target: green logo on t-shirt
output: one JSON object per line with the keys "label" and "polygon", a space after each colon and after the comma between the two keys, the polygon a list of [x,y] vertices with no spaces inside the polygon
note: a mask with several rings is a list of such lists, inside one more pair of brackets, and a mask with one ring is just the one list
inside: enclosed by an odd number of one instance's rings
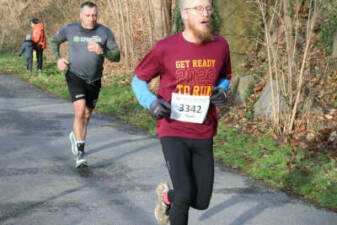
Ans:
{"label": "green logo on t-shirt", "polygon": [[80,42],[80,37],[78,36],[74,36],[73,39],[74,42]]}

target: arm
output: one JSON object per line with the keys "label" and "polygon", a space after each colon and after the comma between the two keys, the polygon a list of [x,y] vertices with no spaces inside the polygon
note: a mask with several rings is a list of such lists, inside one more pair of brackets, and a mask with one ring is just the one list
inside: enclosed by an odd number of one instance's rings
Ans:
{"label": "arm", "polygon": [[225,104],[227,99],[227,94],[230,83],[230,80],[225,78],[220,78],[217,83],[217,85],[216,87],[212,89],[212,94],[210,98],[211,102],[215,105],[217,106],[221,106]]}
{"label": "arm", "polygon": [[225,40],[225,55],[223,65],[221,70],[219,79],[217,80],[216,87],[221,88],[227,93],[229,88],[231,78],[232,74],[231,63],[230,52],[228,43]]}
{"label": "arm", "polygon": [[135,94],[137,99],[142,106],[150,110],[150,107],[153,102],[158,99],[150,90],[146,81],[143,81],[141,80],[136,76],[135,75],[131,83],[133,91]]}
{"label": "arm", "polygon": [[59,41],[56,37],[57,36],[53,36],[49,41],[49,47],[51,51],[52,54],[57,61],[60,57],[61,58],[60,54],[59,47],[62,42]]}
{"label": "arm", "polygon": [[219,79],[217,83],[217,87],[224,89],[227,93],[229,88],[230,82],[230,80],[225,78],[221,78],[223,79]]}
{"label": "arm", "polygon": [[170,103],[169,103],[163,99],[158,99],[149,89],[146,81],[144,81],[140,80],[136,75],[133,79],[132,84],[132,88],[140,104],[144,107],[150,110],[151,115],[155,120],[159,120],[170,116],[171,108],[171,107]]}
{"label": "arm", "polygon": [[110,61],[115,62],[119,62],[120,60],[120,51],[114,37],[114,35],[110,29],[108,29],[107,32],[107,40],[106,44],[103,49],[104,49],[104,57],[105,57]]}
{"label": "arm", "polygon": [[19,56],[20,56],[24,53],[25,49],[25,46],[23,44],[19,52]]}
{"label": "arm", "polygon": [[105,57],[110,61],[115,62],[119,62],[120,60],[120,50],[118,48],[114,48],[109,50],[108,50],[104,52],[104,57]]}
{"label": "arm", "polygon": [[63,41],[59,41],[57,37],[55,36],[54,36],[50,39],[49,43],[49,47],[51,51],[52,54],[57,61],[57,66],[60,71],[63,71],[68,69],[69,61],[67,59],[63,58],[61,58],[59,48],[60,44],[64,42]]}
{"label": "arm", "polygon": [[50,38],[48,45],[50,49],[52,54],[56,60],[60,59],[61,58],[60,54],[59,47],[63,42],[67,41],[67,37],[66,32],[68,28],[68,25],[65,25],[58,31],[57,32],[54,36]]}
{"label": "arm", "polygon": [[170,117],[171,109],[171,104],[164,99],[159,99],[149,90],[147,82],[149,81],[159,74],[160,74],[161,68],[160,59],[161,61],[162,57],[157,57],[160,52],[160,48],[156,45],[155,45],[136,68],[134,73],[137,74],[133,79],[132,84],[132,88],[140,104],[144,107],[150,110],[151,115],[156,121],[161,119]]}
{"label": "arm", "polygon": [[93,41],[88,44],[88,50],[97,54],[98,55],[102,55],[110,61],[115,62],[119,62],[120,60],[120,51],[117,46],[118,45],[114,45],[113,48],[110,49],[101,45],[101,44],[94,41]]}

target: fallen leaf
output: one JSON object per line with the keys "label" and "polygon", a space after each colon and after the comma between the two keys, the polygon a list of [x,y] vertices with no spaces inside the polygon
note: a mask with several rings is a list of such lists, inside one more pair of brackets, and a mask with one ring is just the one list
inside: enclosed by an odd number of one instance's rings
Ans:
{"label": "fallen leaf", "polygon": [[300,167],[300,169],[304,174],[309,175],[312,173],[310,169],[304,166]]}

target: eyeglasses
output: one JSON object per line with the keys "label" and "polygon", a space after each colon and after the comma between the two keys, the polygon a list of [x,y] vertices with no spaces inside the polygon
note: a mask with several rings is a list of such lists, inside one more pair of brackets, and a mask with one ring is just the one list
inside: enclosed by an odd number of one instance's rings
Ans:
{"label": "eyeglasses", "polygon": [[209,7],[203,8],[205,7],[199,6],[194,6],[196,7],[188,8],[184,8],[184,10],[193,9],[201,15],[203,15],[201,14],[205,11],[203,10],[206,10],[208,14],[212,14],[213,10],[213,8]]}

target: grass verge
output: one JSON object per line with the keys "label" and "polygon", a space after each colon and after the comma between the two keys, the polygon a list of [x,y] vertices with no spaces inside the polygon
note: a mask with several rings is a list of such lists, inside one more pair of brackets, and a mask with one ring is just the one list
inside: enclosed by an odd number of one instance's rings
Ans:
{"label": "grass verge", "polygon": [[[307,152],[300,149],[295,149],[277,142],[267,135],[256,137],[252,135],[242,133],[239,129],[233,127],[229,128],[220,119],[218,134],[215,139],[215,144],[214,153],[216,158],[221,161],[227,166],[237,169],[257,179],[262,180],[271,186],[279,188],[298,197],[309,200],[315,204],[332,210],[337,211],[337,166],[336,159],[330,158],[323,152],[311,155]],[[147,111],[138,104],[132,92],[129,81],[133,75],[121,75],[109,76],[109,81],[102,88],[99,101],[96,109],[101,112],[117,117],[124,121],[141,127],[153,134],[155,133],[155,123]],[[21,78],[58,96],[69,99],[69,95],[63,74],[59,73],[56,68],[54,63],[45,63],[43,73],[39,74],[35,72],[31,73],[25,72],[24,59],[18,57],[9,51],[1,49],[0,52],[0,71],[6,72]]]}

